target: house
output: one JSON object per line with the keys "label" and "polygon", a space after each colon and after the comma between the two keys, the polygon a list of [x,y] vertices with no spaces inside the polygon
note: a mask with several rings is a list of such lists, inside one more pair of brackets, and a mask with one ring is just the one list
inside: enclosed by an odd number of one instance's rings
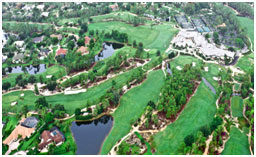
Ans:
{"label": "house", "polygon": [[27,118],[22,118],[19,124],[12,132],[3,142],[3,143],[8,145],[10,144],[17,139],[18,139],[19,135],[21,135],[21,138],[24,139],[27,137],[29,137],[35,132],[38,121],[35,117],[29,117]]}
{"label": "house", "polygon": [[26,118],[24,122],[21,123],[22,126],[29,128],[36,128],[37,124],[39,121],[36,117],[30,117]]}
{"label": "house", "polygon": [[56,37],[59,41],[60,40],[62,39],[62,35],[60,34],[53,34],[49,36],[52,38]]}
{"label": "house", "polygon": [[84,43],[85,41],[85,45],[89,45],[90,41],[90,37],[86,36],[85,39]]}
{"label": "house", "polygon": [[44,37],[45,36],[40,36],[42,37],[36,37],[31,40],[35,43],[39,43],[43,41]]}
{"label": "house", "polygon": [[60,48],[56,53],[56,56],[65,56],[67,51],[68,50],[64,49]]}
{"label": "house", "polygon": [[89,53],[88,47],[82,46],[77,50],[77,52],[81,52],[82,55],[84,55],[88,53]]}
{"label": "house", "polygon": [[65,140],[65,138],[63,134],[57,127],[53,127],[50,131],[48,130],[43,131],[43,132],[40,137],[41,138],[41,142],[38,146],[40,151],[46,147],[50,144],[54,142],[56,145],[57,146],[61,145]]}
{"label": "house", "polygon": [[43,11],[45,6],[42,4],[40,6],[39,4],[36,8],[42,11]]}
{"label": "house", "polygon": [[45,56],[49,56],[48,55],[50,51],[50,49],[46,48],[44,48],[40,50],[40,54]]}
{"label": "house", "polygon": [[13,61],[11,62],[16,63],[23,63],[24,55],[23,53],[19,53],[17,54],[13,57]]}
{"label": "house", "polygon": [[2,63],[4,63],[8,58],[8,56],[2,55]]}
{"label": "house", "polygon": [[114,5],[109,5],[109,6],[112,10],[113,11],[117,11],[118,9],[118,5],[116,4],[112,4]]}
{"label": "house", "polygon": [[41,16],[48,17],[49,13],[50,12],[42,12]]}
{"label": "house", "polygon": [[14,44],[15,46],[20,48],[24,45],[24,41],[15,41]]}

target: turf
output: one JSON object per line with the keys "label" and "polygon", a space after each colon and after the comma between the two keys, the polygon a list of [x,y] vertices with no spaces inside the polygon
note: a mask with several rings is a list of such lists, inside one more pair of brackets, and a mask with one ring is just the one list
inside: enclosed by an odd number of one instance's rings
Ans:
{"label": "turf", "polygon": [[[136,39],[137,43],[142,42],[144,46],[144,48],[148,48],[155,49],[163,50],[167,49],[169,43],[172,37],[176,31],[176,29],[171,27],[171,25],[160,25],[154,26],[153,25],[152,30],[150,25],[144,25],[135,27],[131,25],[122,22],[113,21],[109,22],[101,22],[93,23],[89,24],[89,30],[97,30],[101,31],[110,32],[113,30],[117,30],[124,33],[127,33],[129,38],[129,42],[132,43]],[[157,40],[162,39],[159,41]]]}
{"label": "turf", "polygon": [[243,99],[241,97],[237,96],[233,96],[231,100],[231,106],[232,112],[232,116],[237,117],[243,117]]}
{"label": "turf", "polygon": [[246,72],[247,72],[251,69],[249,68],[253,68],[254,62],[254,54],[252,53],[249,54],[244,56],[240,58],[235,66],[240,68],[242,70]]}
{"label": "turf", "polygon": [[[130,71],[124,73],[120,75],[106,81],[98,85],[88,89],[87,92],[77,94],[69,95],[59,94],[51,96],[47,96],[46,98],[49,104],[60,104],[64,105],[66,110],[68,114],[73,114],[75,109],[77,108],[81,108],[85,107],[86,103],[89,99],[92,103],[92,101],[95,101],[101,97],[106,91],[112,87],[112,80],[114,80],[117,82],[117,86],[123,86],[127,81],[127,80],[133,71],[134,70],[130,70]],[[30,110],[34,109],[34,103],[39,97],[40,96],[35,96],[33,91],[16,91],[18,92],[13,92],[6,94],[2,96],[2,102],[3,110],[15,112],[19,112],[22,106],[27,104]],[[15,101],[19,102],[17,103],[19,104],[11,107],[10,104]],[[20,93],[24,93],[24,97],[20,97]]]}
{"label": "turf", "polygon": [[154,153],[158,155],[162,154],[166,155],[171,154],[178,154],[178,150],[183,142],[185,137],[190,134],[195,134],[199,129],[201,127],[210,123],[211,123],[216,112],[216,106],[215,104],[216,98],[212,92],[206,86],[202,81],[197,90],[197,91],[190,101],[185,107],[184,111],[180,114],[179,118],[173,123],[167,126],[165,130],[154,135],[154,139],[156,146],[156,153]]}
{"label": "turf", "polygon": [[120,101],[120,105],[114,113],[113,115],[114,119],[114,124],[112,129],[110,133],[107,137],[103,144],[101,151],[101,154],[107,154],[111,149],[117,142],[119,140],[127,134],[128,134],[131,128],[131,124],[133,124],[143,113],[148,102],[149,101],[151,100],[155,102],[158,100],[161,87],[163,85],[164,81],[164,76],[162,71],[160,70],[159,70],[149,73],[147,80],[141,85],[130,90],[123,96],[122,97]]}
{"label": "turf", "polygon": [[241,26],[247,29],[247,33],[248,37],[251,39],[253,46],[254,44],[254,21],[252,19],[245,17],[238,17],[240,16],[237,17],[240,22]]}
{"label": "turf", "polygon": [[220,154],[225,155],[250,155],[249,147],[248,138],[245,134],[240,132],[238,128],[234,127],[231,127],[230,138],[225,145],[225,147],[222,153]]}

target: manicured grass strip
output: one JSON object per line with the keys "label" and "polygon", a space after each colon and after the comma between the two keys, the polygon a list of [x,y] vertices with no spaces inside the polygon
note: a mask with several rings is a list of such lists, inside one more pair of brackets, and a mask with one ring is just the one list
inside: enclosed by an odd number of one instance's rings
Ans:
{"label": "manicured grass strip", "polygon": [[154,135],[154,141],[156,145],[156,152],[155,154],[163,155],[174,154],[178,154],[178,150],[183,142],[185,137],[190,134],[194,134],[198,131],[200,127],[210,124],[216,112],[216,106],[215,104],[216,98],[214,95],[206,85],[202,82],[201,82],[195,94],[191,99],[189,103],[186,105],[184,110],[176,121],[168,126],[165,130]]}
{"label": "manicured grass strip", "polygon": [[[88,89],[86,92],[77,94],[69,95],[60,94],[51,96],[47,96],[46,98],[49,104],[55,105],[56,104],[60,104],[64,105],[66,110],[68,114],[73,114],[76,108],[80,107],[81,108],[85,107],[87,101],[90,100],[91,102],[96,101],[95,104],[99,98],[106,93],[106,91],[112,87],[112,80],[116,80],[117,86],[122,86],[126,84],[127,80],[131,74],[135,69],[133,69],[118,76],[108,80],[98,85]],[[2,99],[3,109],[3,110],[15,112],[19,112],[22,106],[27,104],[30,110],[34,109],[35,102],[39,97],[40,96],[35,96],[33,91],[17,91],[19,92],[14,92],[3,95]],[[19,105],[11,106],[13,107],[10,106],[11,102],[15,102],[13,101],[17,101]],[[22,93],[24,93],[24,97],[19,96]]]}
{"label": "manicured grass strip", "polygon": [[142,143],[145,143],[147,148],[147,153],[146,151],[145,155],[152,155],[151,148],[150,144],[137,132],[135,132],[136,136],[140,139]]}
{"label": "manicured grass strip", "polygon": [[238,128],[234,127],[231,127],[230,138],[225,145],[225,147],[222,153],[220,154],[225,155],[250,155],[249,147],[248,138],[245,134],[240,132]]}
{"label": "manicured grass strip", "polygon": [[234,117],[243,117],[243,99],[239,96],[233,96],[231,100],[231,104],[232,114]]}
{"label": "manicured grass strip", "polygon": [[249,72],[250,69],[253,68],[254,62],[254,53],[250,53],[252,54],[246,55],[240,58],[235,66],[240,68],[242,70],[246,72]]}
{"label": "manicured grass strip", "polygon": [[107,137],[103,144],[101,151],[101,154],[108,154],[108,153],[111,149],[117,142],[120,139],[130,132],[131,126],[143,113],[149,100],[151,100],[155,102],[158,100],[160,91],[161,88],[164,83],[164,76],[162,71],[160,70],[156,70],[158,71],[153,71],[149,73],[147,80],[144,82],[139,86],[132,89],[122,96],[120,101],[120,105],[114,113],[113,115],[114,119],[114,124],[112,129],[110,133]]}
{"label": "manicured grass strip", "polygon": [[254,48],[254,21],[252,19],[245,17],[241,17],[237,16],[237,17],[240,22],[241,26],[247,29],[247,34],[250,39],[251,39],[253,46]]}
{"label": "manicured grass strip", "polygon": [[240,90],[240,84],[237,84],[236,82],[235,86],[235,90],[238,90],[236,91]]}

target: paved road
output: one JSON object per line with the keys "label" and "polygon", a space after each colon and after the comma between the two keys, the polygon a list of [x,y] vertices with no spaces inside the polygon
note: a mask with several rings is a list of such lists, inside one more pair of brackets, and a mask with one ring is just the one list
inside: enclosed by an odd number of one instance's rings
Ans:
{"label": "paved road", "polygon": [[212,85],[203,77],[202,78],[203,82],[207,85],[206,86],[210,88],[212,92],[216,95],[216,91]]}

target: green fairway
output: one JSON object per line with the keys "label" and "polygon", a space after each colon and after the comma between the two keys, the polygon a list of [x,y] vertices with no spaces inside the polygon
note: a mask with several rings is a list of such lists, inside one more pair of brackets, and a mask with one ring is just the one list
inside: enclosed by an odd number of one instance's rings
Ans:
{"label": "green fairway", "polygon": [[185,137],[190,134],[194,134],[198,131],[200,127],[210,124],[216,112],[216,106],[215,104],[216,98],[212,92],[206,86],[202,81],[195,94],[191,99],[189,103],[186,105],[184,110],[176,121],[168,126],[165,130],[154,135],[154,140],[156,144],[156,154],[168,155],[169,154],[177,154],[180,147],[183,142]]}
{"label": "green fairway", "polygon": [[[41,75],[45,80],[47,75],[54,75],[57,79],[61,77],[66,75],[66,71],[64,67],[59,65],[56,65],[52,66],[48,68],[47,68],[45,72],[39,74],[35,74],[36,77],[38,81]],[[2,79],[2,83],[9,82],[10,82],[12,87],[15,86],[15,81],[17,76],[21,74],[22,74],[24,78],[24,76],[29,77],[30,75],[31,74],[17,73],[12,73],[14,74],[10,74],[6,77]]]}
{"label": "green fairway", "polygon": [[240,84],[237,84],[236,82],[235,86],[235,90],[238,91],[240,90]]}
{"label": "green fairway", "polygon": [[233,96],[231,100],[231,106],[232,112],[232,116],[237,117],[243,117],[243,99],[239,96]]}
{"label": "green fairway", "polygon": [[127,33],[129,38],[129,42],[132,43],[136,39],[137,43],[142,42],[145,48],[147,48],[163,50],[167,49],[169,43],[171,39],[176,31],[176,29],[172,27],[172,25],[168,24],[170,25],[165,24],[153,26],[151,30],[151,25],[146,25],[134,27],[134,26],[122,22],[113,21],[109,22],[103,22],[93,23],[89,24],[89,30],[97,30],[101,31],[110,32],[113,30],[117,30],[124,33]]}
{"label": "green fairway", "polygon": [[251,39],[253,46],[254,44],[254,21],[252,19],[245,17],[241,17],[237,16],[237,17],[240,22],[241,26],[247,29],[247,33],[248,37]]}
{"label": "green fairway", "polygon": [[243,56],[240,58],[235,66],[240,68],[242,70],[246,72],[247,72],[251,69],[249,68],[253,68],[254,64],[254,53],[250,53],[250,54]]}
{"label": "green fairway", "polygon": [[[79,107],[81,107],[79,108],[85,107],[87,101],[90,100],[91,102],[94,101],[98,100],[106,91],[112,87],[112,80],[114,80],[117,82],[117,86],[123,86],[127,81],[127,80],[133,71],[134,70],[129,70],[131,71],[122,74],[106,81],[98,85],[88,89],[86,92],[77,94],[69,95],[59,94],[51,96],[47,96],[46,98],[50,105],[51,104],[60,104],[64,105],[66,110],[68,114],[73,114],[75,109]],[[3,110],[17,112],[21,109],[22,105],[28,105],[31,110],[33,109],[34,103],[38,98],[38,96],[35,96],[33,91],[17,91],[19,92],[15,92],[9,93],[7,94],[2,97]],[[17,103],[19,104],[11,107],[10,104],[15,101],[19,102]],[[24,97],[20,97],[21,92],[25,94]]]}
{"label": "green fairway", "polygon": [[103,144],[101,151],[101,154],[107,154],[116,143],[117,141],[127,134],[131,128],[131,124],[132,124],[142,115],[149,100],[151,100],[155,102],[158,100],[161,87],[163,85],[164,81],[164,76],[162,71],[161,70],[157,70],[150,73],[149,74],[147,80],[141,85],[132,89],[129,91],[123,96],[122,97],[120,101],[120,105],[114,113],[113,115],[114,119],[114,124],[112,129],[110,133],[107,137]]}
{"label": "green fairway", "polygon": [[249,149],[248,137],[245,134],[240,132],[238,128],[234,127],[231,127],[230,138],[225,145],[225,147],[222,153],[220,154],[225,155],[251,155]]}

